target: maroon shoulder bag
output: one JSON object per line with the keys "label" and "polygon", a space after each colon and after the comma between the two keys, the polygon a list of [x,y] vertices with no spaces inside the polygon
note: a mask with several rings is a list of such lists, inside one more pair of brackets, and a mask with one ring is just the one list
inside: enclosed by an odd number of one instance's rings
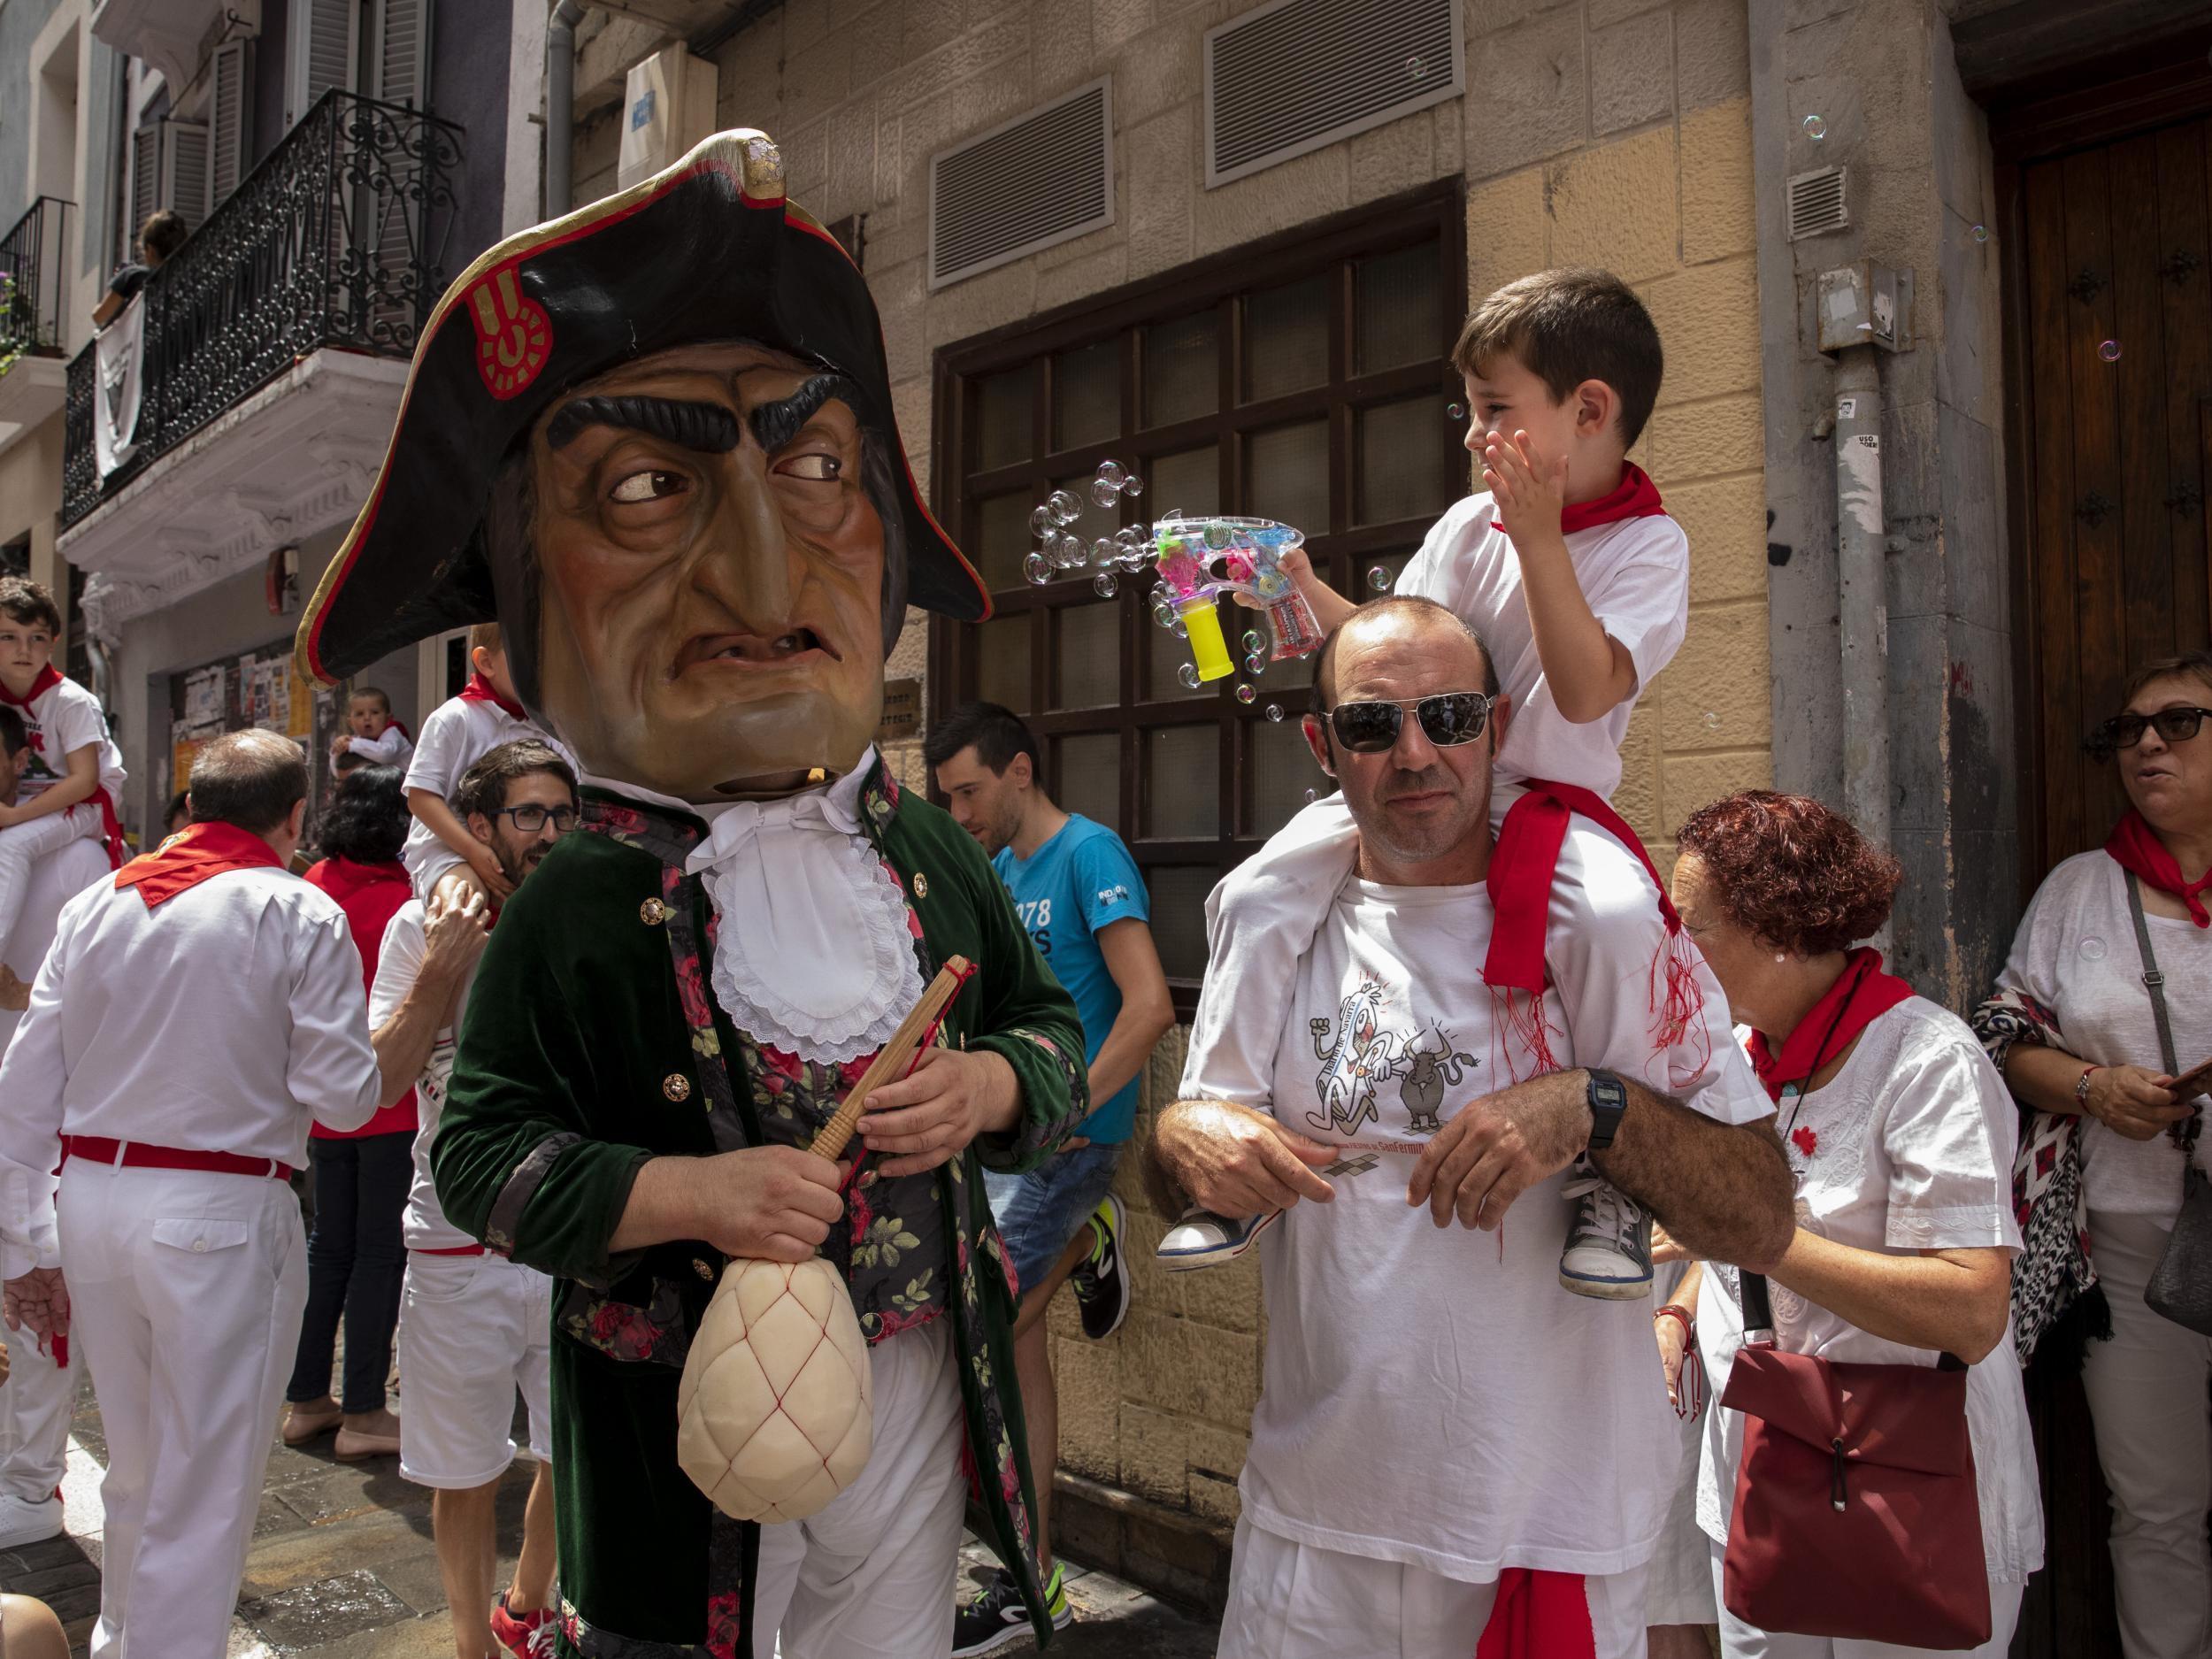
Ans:
{"label": "maroon shoulder bag", "polygon": [[1938,1366],[1837,1363],[1777,1348],[1765,1279],[1740,1274],[1747,1341],[1735,1358],[1720,1404],[1744,1417],[1743,1442],[1724,1566],[1724,1601],[1731,1614],[1760,1630],[1943,1650],[1973,1649],[1990,1640],[1992,1623],[1974,1465],[1965,1412],[1967,1368],[1947,1352]]}

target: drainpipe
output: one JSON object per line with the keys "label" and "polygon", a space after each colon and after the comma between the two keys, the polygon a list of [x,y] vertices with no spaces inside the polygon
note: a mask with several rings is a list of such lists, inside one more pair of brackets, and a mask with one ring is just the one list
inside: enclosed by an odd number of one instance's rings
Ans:
{"label": "drainpipe", "polygon": [[1837,499],[1845,813],[1870,841],[1886,849],[1890,840],[1890,776],[1886,680],[1886,543],[1880,447],[1881,388],[1874,346],[1863,344],[1835,354],[1835,478]]}
{"label": "drainpipe", "polygon": [[545,218],[551,219],[567,213],[572,204],[572,116],[576,26],[585,19],[584,8],[574,0],[558,0],[549,16],[546,38],[544,157],[543,180]]}

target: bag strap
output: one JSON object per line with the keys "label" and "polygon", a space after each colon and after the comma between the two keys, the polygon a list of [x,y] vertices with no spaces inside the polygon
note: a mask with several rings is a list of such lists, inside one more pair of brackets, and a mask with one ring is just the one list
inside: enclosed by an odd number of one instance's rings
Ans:
{"label": "bag strap", "polygon": [[[1771,1342],[1774,1331],[1767,1280],[1763,1275],[1739,1269],[1745,1338],[1747,1344],[1755,1340],[1754,1333],[1763,1333],[1765,1340]],[[1939,1354],[1937,1371],[1962,1371],[1968,1369],[1964,1363],[1947,1351]]]}
{"label": "bag strap", "polygon": [[[2132,870],[2126,872],[2126,884],[2131,914],[2143,970],[2141,979],[2150,1000],[2164,1071],[2170,1077],[2179,1073],[2167,1002],[2163,994],[2164,976],[2158,967],[2140,896],[2139,879]],[[2191,1115],[2183,1131],[2182,1145],[2185,1154],[2193,1154],[2203,1118],[2200,1112]]]}

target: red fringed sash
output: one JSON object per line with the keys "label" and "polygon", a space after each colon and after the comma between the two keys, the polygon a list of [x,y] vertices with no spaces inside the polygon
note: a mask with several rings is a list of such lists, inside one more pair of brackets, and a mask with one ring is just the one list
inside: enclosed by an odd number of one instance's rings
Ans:
{"label": "red fringed sash", "polygon": [[2212,884],[2212,869],[2193,882],[2185,881],[2175,856],[2158,838],[2138,810],[2131,808],[2119,819],[2104,849],[2121,866],[2155,888],[2182,899],[2196,927],[2212,926],[2212,916],[2200,896]]}
{"label": "red fringed sash", "polygon": [[1771,1098],[1778,1102],[1787,1084],[1803,1084],[1819,1069],[1844,1050],[1873,1019],[1916,994],[1909,983],[1884,971],[1881,953],[1867,946],[1848,952],[1846,970],[1798,1023],[1776,1054],[1764,1033],[1755,1031],[1747,1046],[1754,1069]]}

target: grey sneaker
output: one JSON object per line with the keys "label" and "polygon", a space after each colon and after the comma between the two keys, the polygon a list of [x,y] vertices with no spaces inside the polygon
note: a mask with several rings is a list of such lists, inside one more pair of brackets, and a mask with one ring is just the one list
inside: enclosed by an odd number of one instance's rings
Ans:
{"label": "grey sneaker", "polygon": [[1653,1285],[1650,1213],[1616,1188],[1595,1177],[1569,1182],[1565,1194],[1578,1200],[1558,1269],[1562,1287],[1579,1295],[1604,1300],[1636,1300],[1649,1296]]}

